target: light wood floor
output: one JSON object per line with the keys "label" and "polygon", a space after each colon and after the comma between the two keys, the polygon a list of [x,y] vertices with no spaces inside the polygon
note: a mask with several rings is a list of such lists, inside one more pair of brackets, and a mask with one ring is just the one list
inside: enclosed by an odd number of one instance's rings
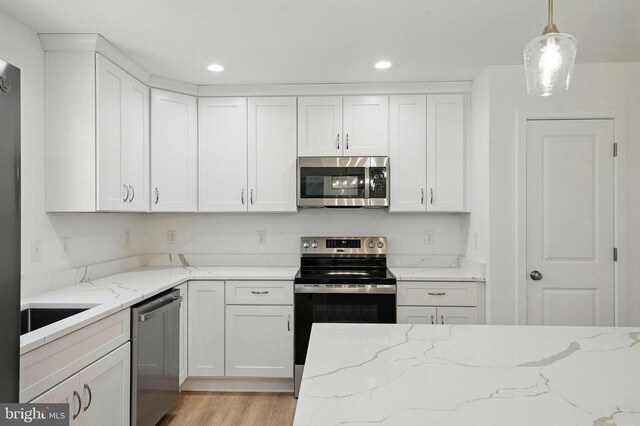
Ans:
{"label": "light wood floor", "polygon": [[209,425],[214,426],[234,426],[238,425],[249,426],[253,425],[260,426],[292,426],[296,404],[296,399],[290,394],[264,393],[235,393],[203,392],[182,392],[179,403],[174,411],[163,418],[157,426],[180,426],[184,425],[199,426]]}

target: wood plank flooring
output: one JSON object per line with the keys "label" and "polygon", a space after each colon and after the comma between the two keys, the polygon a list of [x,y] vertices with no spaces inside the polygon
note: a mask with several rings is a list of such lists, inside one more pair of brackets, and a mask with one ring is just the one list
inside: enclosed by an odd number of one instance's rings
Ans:
{"label": "wood plank flooring", "polygon": [[234,426],[238,425],[247,426],[292,426],[296,404],[296,400],[292,394],[264,393],[190,392],[182,392],[177,406],[173,412],[164,417],[158,426],[204,426],[208,425],[223,426]]}

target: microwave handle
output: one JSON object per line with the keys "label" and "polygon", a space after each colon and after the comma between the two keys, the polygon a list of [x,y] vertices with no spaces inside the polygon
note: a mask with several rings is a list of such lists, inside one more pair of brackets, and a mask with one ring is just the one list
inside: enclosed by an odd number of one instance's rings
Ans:
{"label": "microwave handle", "polygon": [[364,196],[367,201],[368,202],[369,202],[370,194],[370,168],[371,167],[367,166],[364,169],[364,176],[365,192]]}

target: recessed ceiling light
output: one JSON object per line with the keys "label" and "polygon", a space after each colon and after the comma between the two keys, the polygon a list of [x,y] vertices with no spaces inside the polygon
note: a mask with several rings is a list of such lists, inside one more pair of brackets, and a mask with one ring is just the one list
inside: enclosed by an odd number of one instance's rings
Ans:
{"label": "recessed ceiling light", "polygon": [[224,67],[222,65],[213,63],[215,64],[211,64],[206,68],[210,71],[215,72],[220,72],[224,71]]}
{"label": "recessed ceiling light", "polygon": [[388,61],[384,60],[383,60],[375,63],[374,66],[377,69],[382,70],[390,68],[392,65],[392,63]]}

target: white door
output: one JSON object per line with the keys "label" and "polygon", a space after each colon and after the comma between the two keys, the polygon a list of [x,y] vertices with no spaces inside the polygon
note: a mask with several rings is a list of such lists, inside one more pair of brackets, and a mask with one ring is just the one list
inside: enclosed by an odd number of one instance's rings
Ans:
{"label": "white door", "polygon": [[390,212],[426,212],[426,172],[427,168],[426,141],[426,95],[390,96],[390,109],[389,126],[390,130],[389,145],[389,151],[391,175]]}
{"label": "white door", "polygon": [[130,343],[126,343],[83,370],[79,374],[79,389],[82,393],[83,406],[81,415],[79,416],[80,424],[88,426],[112,426],[119,425],[124,426],[129,425],[130,417]]}
{"label": "white door", "polygon": [[444,95],[427,95],[427,210],[457,212],[464,211],[466,207],[466,166],[467,162],[466,151],[466,124],[464,94],[446,94]]}
{"label": "white door", "polygon": [[614,264],[613,259],[614,237],[614,161],[613,157],[614,125],[613,120],[543,120],[527,122],[527,324],[563,325],[614,326]]}
{"label": "white door", "polygon": [[125,166],[123,148],[124,133],[125,129],[123,108],[127,75],[124,71],[100,55],[96,55],[97,117],[97,210],[104,211],[113,211],[124,210],[125,199],[128,202],[130,190],[123,180],[124,166]]}
{"label": "white door", "polygon": [[152,201],[151,206],[152,211],[193,212],[197,210],[198,149],[197,128],[197,101],[195,97],[155,89],[151,90],[151,197]]}
{"label": "white door", "polygon": [[479,324],[478,311],[478,307],[437,307],[437,318],[436,320],[437,324]]}
{"label": "white door", "polygon": [[188,337],[188,366],[189,376],[201,377],[224,376],[224,355],[225,333],[224,325],[225,311],[224,281],[190,281],[188,291],[188,316],[189,320]]}
{"label": "white door", "polygon": [[420,306],[399,306],[397,309],[397,324],[435,324],[437,316],[437,308],[429,306],[428,307]]}
{"label": "white door", "polygon": [[388,128],[389,101],[388,96],[350,96],[343,99],[344,109],[344,145],[343,156],[388,156],[389,133]]}
{"label": "white door", "polygon": [[84,404],[83,398],[79,390],[79,375],[76,374],[46,392],[33,400],[29,403],[60,403],[69,404],[69,411],[70,425],[78,425],[80,420],[79,417],[82,411]]}
{"label": "white door", "polygon": [[298,155],[302,157],[307,156],[341,156],[344,144],[342,140],[342,97],[335,96],[298,97]]}
{"label": "white door", "polygon": [[202,98],[198,100],[199,128],[198,142],[199,148],[199,211],[228,212],[246,212],[249,199],[247,183],[247,98]]}
{"label": "white door", "polygon": [[188,283],[185,283],[177,286],[183,299],[180,308],[180,326],[179,343],[180,347],[179,352],[179,384],[182,385],[188,376]]}
{"label": "white door", "polygon": [[266,97],[262,98],[248,98],[248,159],[249,211],[272,212],[296,212],[296,176],[297,172],[296,113],[296,97]]}
{"label": "white door", "polygon": [[139,212],[150,211],[149,194],[149,88],[128,74],[125,83],[125,102],[123,106],[125,131],[122,148],[124,165],[123,181],[129,188],[130,192],[128,200],[124,206],[126,211],[135,211]]}
{"label": "white door", "polygon": [[251,306],[227,306],[226,333],[226,376],[274,377],[293,378],[293,306],[261,306],[253,305]]}

